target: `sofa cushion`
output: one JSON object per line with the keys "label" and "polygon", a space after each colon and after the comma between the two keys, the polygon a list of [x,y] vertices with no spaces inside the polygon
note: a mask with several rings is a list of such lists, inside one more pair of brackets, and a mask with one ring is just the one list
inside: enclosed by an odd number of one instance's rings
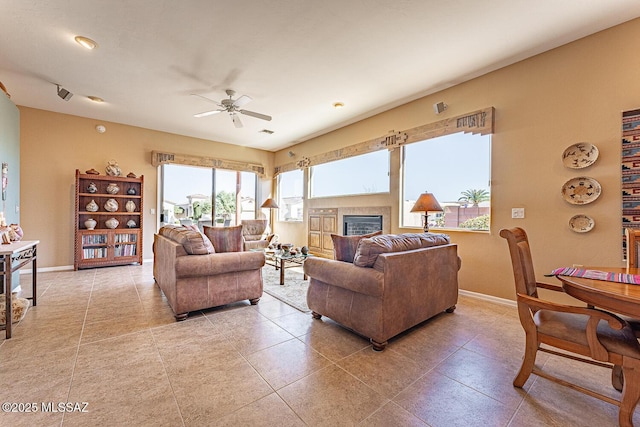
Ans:
{"label": "sofa cushion", "polygon": [[179,244],[181,244],[187,253],[191,255],[204,255],[215,252],[211,242],[200,232],[184,226],[171,225],[167,225],[160,228],[158,234],[168,238]]}
{"label": "sofa cushion", "polygon": [[360,240],[382,234],[382,231],[377,231],[372,233],[361,235],[356,235],[344,236],[335,234],[331,234],[334,250],[334,256],[335,260],[353,263],[356,251]]}
{"label": "sofa cushion", "polygon": [[444,234],[428,233],[407,233],[398,235],[381,235],[363,239],[359,243],[354,258],[354,265],[362,267],[373,267],[379,255],[383,253],[400,252],[429,247],[449,244],[450,240],[449,236]]}
{"label": "sofa cushion", "polygon": [[204,226],[204,232],[211,242],[216,252],[239,252],[243,251],[242,225],[226,227],[216,227]]}

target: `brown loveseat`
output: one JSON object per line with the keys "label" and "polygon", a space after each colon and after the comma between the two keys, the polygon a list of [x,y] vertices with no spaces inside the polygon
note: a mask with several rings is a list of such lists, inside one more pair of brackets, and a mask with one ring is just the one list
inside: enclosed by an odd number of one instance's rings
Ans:
{"label": "brown loveseat", "polygon": [[310,279],[307,297],[308,306],[313,312],[313,316],[318,319],[323,315],[370,339],[374,350],[383,350],[390,338],[444,311],[453,312],[458,296],[458,272],[461,262],[457,254],[457,245],[451,244],[448,235],[429,233],[417,234],[382,235],[359,239],[359,236],[333,236],[336,259],[310,258],[304,263],[304,270]]}
{"label": "brown loveseat", "polygon": [[[222,305],[246,299],[255,305],[262,296],[263,288],[261,269],[265,262],[264,252],[221,252],[226,250],[221,243],[229,239],[225,236],[210,239],[195,229],[181,226],[163,226],[154,237],[154,278],[165,295],[174,313],[177,320],[185,320],[189,312]],[[236,233],[240,240],[241,251],[241,234]],[[216,231],[206,226],[205,230]],[[214,244],[220,245],[215,249]]]}

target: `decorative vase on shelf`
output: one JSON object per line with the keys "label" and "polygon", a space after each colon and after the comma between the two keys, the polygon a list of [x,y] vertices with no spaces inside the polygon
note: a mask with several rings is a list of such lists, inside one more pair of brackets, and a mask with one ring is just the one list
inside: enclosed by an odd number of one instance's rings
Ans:
{"label": "decorative vase on shelf", "polygon": [[134,212],[136,208],[136,205],[134,201],[130,200],[125,204],[125,208],[127,212]]}
{"label": "decorative vase on shelf", "polygon": [[92,198],[91,202],[88,203],[85,208],[87,212],[97,212],[99,208],[96,202]]}
{"label": "decorative vase on shelf", "polygon": [[95,183],[94,182],[90,182],[87,187],[87,192],[90,193],[96,193],[97,191],[97,187]]}
{"label": "decorative vase on shelf", "polygon": [[94,219],[90,218],[85,221],[84,224],[87,230],[94,230],[94,229],[97,224],[97,223]]}
{"label": "decorative vase on shelf", "polygon": [[111,229],[115,229],[119,224],[119,222],[118,220],[114,218],[109,218],[105,223],[106,226]]}
{"label": "decorative vase on shelf", "polygon": [[135,228],[137,225],[135,221],[133,220],[129,220],[127,223],[127,227],[131,228]]}
{"label": "decorative vase on shelf", "polygon": [[119,207],[118,202],[114,199],[109,199],[105,202],[104,207],[104,209],[109,212],[115,212],[117,211]]}
{"label": "decorative vase on shelf", "polygon": [[115,183],[109,183],[106,189],[107,193],[111,194],[115,194],[114,195],[118,193],[120,189],[118,185]]}
{"label": "decorative vase on shelf", "polygon": [[107,165],[106,168],[106,174],[110,176],[120,176],[121,174],[121,170],[118,164],[115,160],[110,160]]}
{"label": "decorative vase on shelf", "polygon": [[136,195],[136,189],[134,187],[130,187],[127,191],[127,194],[130,195]]}

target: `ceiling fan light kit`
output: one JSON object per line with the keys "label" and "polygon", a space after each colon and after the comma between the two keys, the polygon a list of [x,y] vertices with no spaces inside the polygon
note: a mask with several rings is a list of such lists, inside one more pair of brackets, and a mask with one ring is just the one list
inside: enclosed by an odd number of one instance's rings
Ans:
{"label": "ceiling fan light kit", "polygon": [[194,118],[199,118],[204,117],[222,112],[228,112],[231,117],[233,124],[238,128],[242,128],[243,126],[241,121],[237,114],[238,113],[267,121],[271,121],[272,117],[264,114],[242,109],[240,108],[252,100],[252,98],[246,95],[243,95],[236,99],[232,97],[237,93],[233,90],[227,88],[226,93],[229,97],[228,99],[224,99],[219,103],[200,95],[195,95],[204,99],[217,105],[219,108],[215,110],[204,111],[200,113],[194,114]]}
{"label": "ceiling fan light kit", "polygon": [[97,43],[93,40],[87,37],[81,36],[76,36],[74,39],[78,44],[85,48],[89,50],[93,50],[94,49],[98,46]]}

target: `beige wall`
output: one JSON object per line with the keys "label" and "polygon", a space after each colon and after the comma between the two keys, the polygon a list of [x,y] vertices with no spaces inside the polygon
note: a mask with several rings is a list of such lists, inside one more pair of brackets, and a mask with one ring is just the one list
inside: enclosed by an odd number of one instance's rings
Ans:
{"label": "beige wall", "polygon": [[[157,215],[150,215],[150,209],[155,208],[157,213],[157,169],[151,165],[151,150],[158,150],[244,161],[262,164],[270,174],[273,169],[273,153],[265,151],[191,138],[140,128],[23,107],[19,107],[21,115],[21,220],[26,239],[37,239],[41,241],[38,254],[38,266],[43,268],[73,266],[74,234],[75,170],[85,171],[94,167],[103,174],[108,160],[116,159],[124,174],[131,172],[145,177],[144,206],[144,235],[143,258],[152,259],[152,250],[153,235],[156,230]],[[94,127],[98,124],[103,124],[108,128],[104,134],[97,133]],[[272,180],[266,179],[268,185]]]}
{"label": "beige wall", "polygon": [[[632,21],[402,106],[369,119],[275,153],[275,165],[291,162],[286,152],[293,150],[298,158],[317,154],[385,135],[390,130],[399,131],[490,106],[496,109],[495,133],[493,137],[492,166],[492,224],[490,233],[449,232],[463,260],[459,286],[466,290],[514,299],[513,280],[506,242],[498,235],[500,228],[520,226],[526,229],[531,241],[538,280],[555,267],[577,264],[592,266],[622,266],[621,233],[621,113],[626,110],[640,108],[640,56],[633,53],[633,41],[640,39],[640,18]],[[392,153],[391,194],[371,196],[310,200],[306,207],[375,206],[392,206],[392,232],[416,231],[399,228],[399,149]],[[595,178],[603,185],[602,195],[595,203],[583,206],[570,205],[561,198],[560,188],[569,179],[583,174]],[[581,140],[596,144],[600,150],[600,157],[596,164],[584,170],[571,170],[562,166],[561,155],[566,147]],[[596,220],[596,227],[590,233],[578,234],[568,230],[568,220],[577,213],[589,214]],[[306,240],[306,224],[275,224],[282,240],[297,242]],[[441,101],[449,105],[448,111],[436,116],[431,105]],[[525,207],[526,219],[511,219],[512,207]]]}

